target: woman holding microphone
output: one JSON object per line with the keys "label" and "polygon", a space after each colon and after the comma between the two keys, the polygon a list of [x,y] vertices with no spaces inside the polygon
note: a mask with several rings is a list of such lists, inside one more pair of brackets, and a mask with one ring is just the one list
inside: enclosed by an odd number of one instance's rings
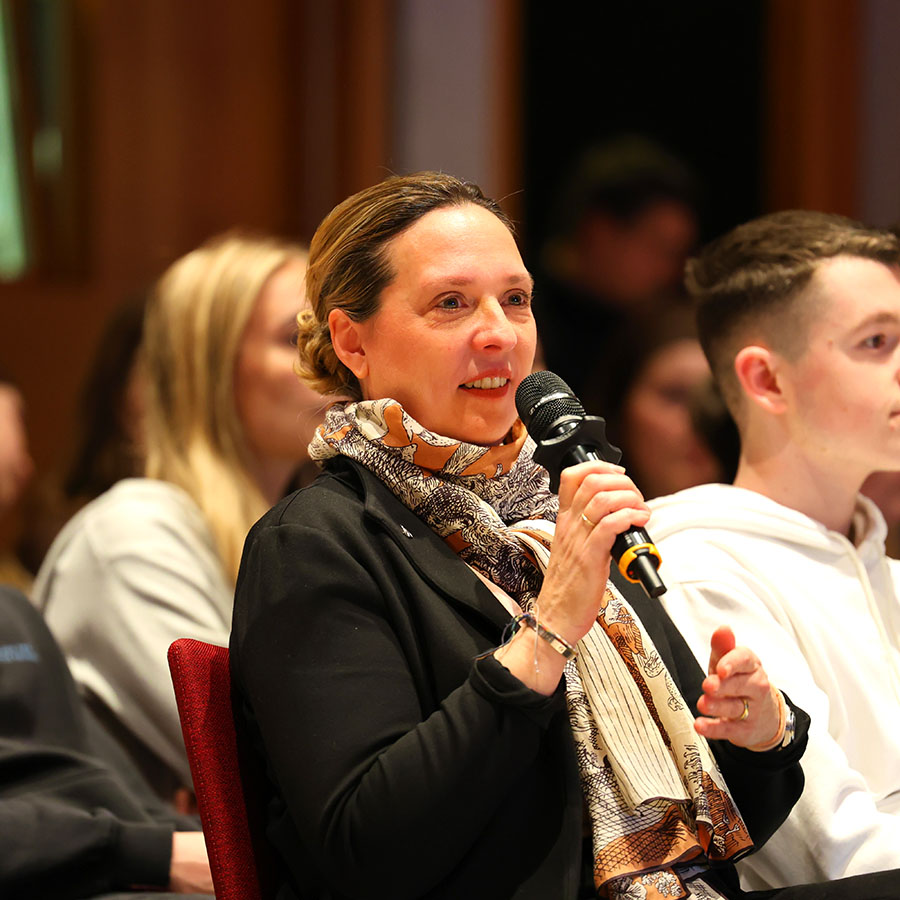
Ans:
{"label": "woman holding microphone", "polygon": [[[234,685],[271,775],[269,835],[285,863],[281,898],[519,898],[742,896],[731,862],[768,838],[799,795],[806,717],[798,710],[793,740],[791,707],[769,683],[755,655],[722,628],[712,638],[711,675],[705,676],[663,610],[638,591],[625,597],[608,579],[611,545],[618,532],[649,520],[641,495],[620,467],[595,461],[564,470],[557,498],[515,411],[515,389],[531,369],[536,340],[531,283],[504,213],[475,186],[435,172],[393,178],[351,197],[326,217],[312,240],[307,280],[309,311],[300,315],[300,373],[314,389],[349,399],[333,404],[309,449],[324,471],[313,485],[279,503],[249,533],[238,582],[231,644]],[[796,887],[781,897],[833,896]]]}

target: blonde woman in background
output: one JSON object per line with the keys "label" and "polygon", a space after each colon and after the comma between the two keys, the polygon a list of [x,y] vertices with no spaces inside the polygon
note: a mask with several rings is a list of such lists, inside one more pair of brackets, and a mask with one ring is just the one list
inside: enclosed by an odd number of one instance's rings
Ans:
{"label": "blonde woman in background", "polygon": [[306,254],[301,247],[274,240],[229,234],[215,239],[175,262],[160,279],[147,310],[143,350],[147,381],[145,478],[124,479],[76,515],[55,540],[37,576],[33,597],[66,654],[73,674],[92,708],[161,796],[171,799],[191,782],[166,661],[166,649],[174,639],[187,636],[226,645],[231,624],[232,596],[244,537],[254,521],[280,497],[307,457],[306,447],[321,413],[321,398],[300,383],[294,373],[296,317],[303,303]]}

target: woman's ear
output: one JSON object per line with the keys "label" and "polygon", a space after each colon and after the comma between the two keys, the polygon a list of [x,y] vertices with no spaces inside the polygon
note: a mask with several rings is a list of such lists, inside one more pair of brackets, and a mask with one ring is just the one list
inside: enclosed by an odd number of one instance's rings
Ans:
{"label": "woman's ear", "polygon": [[331,336],[332,345],[338,358],[360,381],[368,375],[368,362],[362,340],[361,323],[354,322],[343,309],[332,309],[327,317]]}
{"label": "woman's ear", "polygon": [[736,376],[748,400],[774,415],[779,415],[786,410],[785,398],[781,381],[781,358],[767,347],[753,345],[742,348],[736,355],[734,365]]}

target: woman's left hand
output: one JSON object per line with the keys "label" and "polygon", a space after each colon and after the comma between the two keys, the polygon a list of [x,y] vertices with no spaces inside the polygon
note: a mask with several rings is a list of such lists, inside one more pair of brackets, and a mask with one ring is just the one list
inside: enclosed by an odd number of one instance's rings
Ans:
{"label": "woman's left hand", "polygon": [[695,730],[707,739],[726,740],[740,747],[757,747],[773,743],[781,724],[780,694],[772,689],[767,676],[757,656],[746,647],[737,647],[734,634],[730,627],[722,626],[712,634],[709,673],[702,684],[703,694],[696,704],[702,715],[695,720]]}

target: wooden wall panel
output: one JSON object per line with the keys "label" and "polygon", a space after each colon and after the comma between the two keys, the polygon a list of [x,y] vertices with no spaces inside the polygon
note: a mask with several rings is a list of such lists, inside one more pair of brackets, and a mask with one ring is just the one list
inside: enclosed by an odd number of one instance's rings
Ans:
{"label": "wooden wall panel", "polygon": [[502,200],[504,209],[517,224],[520,240],[524,247],[525,235],[523,187],[524,183],[523,132],[523,12],[520,0],[496,0],[493,6],[494,18],[491,38],[494,46],[490,57],[497,62],[493,65],[494,79],[492,86],[492,141],[489,149],[494,184],[498,185],[497,198]]}
{"label": "wooden wall panel", "polygon": [[[307,241],[327,210],[347,195],[386,176],[391,170],[392,123],[406,90],[394,71],[398,4],[392,0],[88,0],[72,0],[67,6],[74,66],[66,69],[67,90],[75,100],[77,151],[72,195],[80,200],[78,214],[63,224],[76,230],[81,256],[72,264],[41,268],[16,283],[0,284],[0,367],[10,371],[23,388],[28,408],[30,438],[40,475],[45,476],[65,460],[73,427],[75,399],[107,317],[123,299],[151,283],[165,265],[212,234],[236,226],[276,232]],[[521,45],[520,0],[499,0],[491,5],[487,40],[491,47],[490,120],[485,139],[498,194],[514,195],[504,205],[517,217],[521,181]],[[9,523],[0,522],[0,544],[9,531]],[[447,78],[453,77],[452,51],[447,60]]]}
{"label": "wooden wall panel", "polygon": [[808,208],[854,216],[858,214],[858,170],[860,122],[861,44],[861,4],[853,0],[770,0],[768,6],[767,113],[766,132],[766,201],[769,209]]}
{"label": "wooden wall panel", "polygon": [[[75,397],[108,313],[127,295],[152,281],[165,265],[212,234],[238,225],[308,240],[321,215],[348,192],[383,176],[389,85],[390,0],[345,0],[325,4],[310,0],[72,0],[81,69],[66,75],[78,81],[81,113],[78,126],[85,200],[77,223],[86,250],[79,270],[61,274],[37,271],[16,283],[0,284],[0,362],[20,383],[27,399],[32,448],[41,474],[47,474],[65,458],[74,419]],[[334,64],[328,68],[310,68],[317,47]]]}

